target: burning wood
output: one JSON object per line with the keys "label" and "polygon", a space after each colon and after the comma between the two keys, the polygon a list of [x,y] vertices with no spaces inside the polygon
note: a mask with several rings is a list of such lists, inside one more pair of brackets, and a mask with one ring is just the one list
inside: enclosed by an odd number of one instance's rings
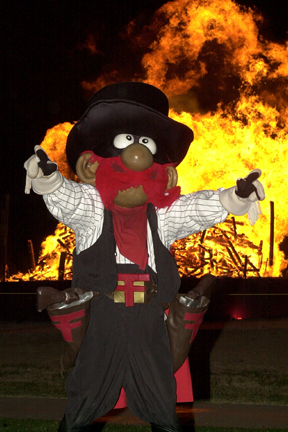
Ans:
{"label": "burning wood", "polygon": [[180,276],[202,276],[208,272],[217,276],[236,277],[260,277],[262,262],[262,241],[259,241],[259,245],[253,244],[245,234],[238,234],[236,230],[237,225],[244,225],[240,222],[236,222],[234,218],[228,218],[225,222],[202,233],[198,233],[187,238],[175,242],[172,248],[172,252],[178,264]]}
{"label": "burning wood", "polygon": [[[196,234],[175,242],[172,247],[172,252],[177,262],[180,275],[188,277],[193,276],[200,277],[207,273],[222,277],[259,277],[262,272],[262,264],[263,260],[262,251],[262,241],[259,241],[259,245],[253,244],[245,234],[236,233],[236,227],[244,224],[236,221],[229,217],[225,222],[208,230]],[[72,257],[75,244],[75,237],[73,231],[59,223],[56,229],[55,234],[50,236],[42,243],[41,252],[37,265],[26,274],[19,273],[11,277],[9,281],[26,280],[67,280],[72,279]]]}
{"label": "burning wood", "polygon": [[18,273],[9,279],[10,281],[25,280],[23,281],[46,280],[67,280],[72,279],[72,256],[75,245],[75,237],[73,231],[62,224],[59,223],[56,228],[54,235],[48,236],[43,242],[41,246],[41,250],[38,262],[34,269],[30,269],[27,274]]}
{"label": "burning wood", "polygon": [[31,268],[34,270],[36,266],[34,250],[33,244],[31,240],[28,240],[28,247],[31,260]]}

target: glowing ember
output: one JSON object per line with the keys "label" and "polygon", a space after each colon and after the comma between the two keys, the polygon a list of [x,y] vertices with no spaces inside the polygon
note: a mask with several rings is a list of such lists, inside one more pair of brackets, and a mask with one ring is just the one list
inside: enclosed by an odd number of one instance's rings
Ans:
{"label": "glowing ember", "polygon": [[236,320],[241,320],[244,318],[242,316],[238,316],[236,315],[232,317]]}
{"label": "glowing ember", "polygon": [[[263,19],[260,15],[229,0],[223,0],[220,7],[218,0],[176,0],[166,4],[158,10],[152,18],[152,24],[140,30],[134,21],[126,29],[127,38],[136,51],[147,49],[141,61],[146,75],[140,79],[161,88],[169,97],[171,109],[169,116],[190,126],[195,134],[195,139],[186,158],[178,168],[180,185],[184,194],[203,189],[214,189],[233,186],[238,177],[247,175],[252,168],[261,168],[263,172],[261,179],[266,191],[266,199],[261,205],[263,214],[253,228],[248,224],[246,216],[231,219],[207,231],[177,242],[172,246],[182,275],[201,275],[208,272],[221,276],[247,277],[256,276],[282,276],[281,272],[287,265],[283,252],[279,251],[279,244],[288,232],[286,213],[288,206],[285,174],[288,157],[287,87],[288,65],[288,44],[282,45],[263,40],[259,37],[257,25]],[[65,163],[64,152],[66,138],[72,124],[66,123],[49,130],[42,144],[51,158],[58,162],[60,170],[66,177],[73,178]],[[67,252],[67,246],[60,246],[58,232],[48,240],[53,245],[50,251],[42,249],[37,268],[28,278],[51,278],[48,269],[54,267],[53,259],[57,261],[52,278],[58,278],[58,269],[61,252]],[[92,93],[106,84],[128,78],[114,71],[109,75],[103,75],[94,82],[82,82],[84,89]],[[275,243],[273,268],[268,265],[270,242],[270,201],[275,202]],[[70,277],[72,242],[69,235],[69,251],[64,278]],[[139,75],[128,79],[139,80]],[[60,230],[65,229],[58,224]]]}

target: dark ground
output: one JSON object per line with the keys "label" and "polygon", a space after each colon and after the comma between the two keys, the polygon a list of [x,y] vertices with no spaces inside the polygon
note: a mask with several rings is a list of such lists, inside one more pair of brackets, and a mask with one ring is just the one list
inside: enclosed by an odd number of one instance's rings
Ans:
{"label": "dark ground", "polygon": [[[232,320],[225,323],[204,321],[194,342],[189,356],[193,381],[194,397],[199,400],[211,400],[219,402],[232,402],[280,403],[288,406],[288,318],[264,320]],[[1,370],[3,387],[0,391],[0,395],[57,396],[65,396],[63,380],[60,375],[59,362],[60,357],[64,350],[64,344],[60,333],[48,320],[43,322],[1,323],[1,333],[0,337],[1,349]]]}
{"label": "dark ground", "polygon": [[[281,319],[229,321],[225,323],[203,322],[190,354],[190,360],[195,400],[194,405],[189,404],[178,406],[179,415],[186,421],[195,422],[199,425],[253,427],[273,427],[288,428],[288,346],[287,342],[288,330],[288,318]],[[10,415],[37,418],[44,416],[58,420],[62,417],[65,404],[64,382],[60,376],[59,359],[64,347],[59,332],[47,321],[42,322],[1,323],[1,367],[0,416]],[[127,410],[116,411],[103,420],[111,422],[138,422]]]}

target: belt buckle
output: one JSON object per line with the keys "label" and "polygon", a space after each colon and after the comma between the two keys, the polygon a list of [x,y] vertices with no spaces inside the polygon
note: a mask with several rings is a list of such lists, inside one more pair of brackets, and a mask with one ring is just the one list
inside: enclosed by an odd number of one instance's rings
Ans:
{"label": "belt buckle", "polygon": [[134,306],[135,303],[145,303],[145,281],[150,281],[150,274],[118,274],[118,284],[116,289],[114,292],[114,303],[125,303],[126,306]]}

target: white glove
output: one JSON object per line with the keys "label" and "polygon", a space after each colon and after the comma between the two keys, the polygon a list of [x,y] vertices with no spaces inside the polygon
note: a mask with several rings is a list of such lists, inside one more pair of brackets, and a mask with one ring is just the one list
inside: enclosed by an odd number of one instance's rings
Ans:
{"label": "white glove", "polygon": [[37,145],[34,148],[35,154],[28,159],[24,164],[24,168],[26,169],[26,176],[25,193],[29,195],[31,187],[36,194],[42,195],[51,193],[55,191],[62,185],[63,181],[63,177],[58,170],[58,165],[54,162],[49,159],[46,153],[41,146]]}
{"label": "white glove", "polygon": [[247,213],[249,222],[252,226],[257,221],[259,216],[261,213],[260,201],[264,200],[265,194],[262,184],[257,180],[262,173],[260,169],[255,169],[248,174],[244,179],[242,178],[238,179],[234,187],[224,190],[220,194],[220,201],[223,207],[230,213],[234,215],[243,215]]}

